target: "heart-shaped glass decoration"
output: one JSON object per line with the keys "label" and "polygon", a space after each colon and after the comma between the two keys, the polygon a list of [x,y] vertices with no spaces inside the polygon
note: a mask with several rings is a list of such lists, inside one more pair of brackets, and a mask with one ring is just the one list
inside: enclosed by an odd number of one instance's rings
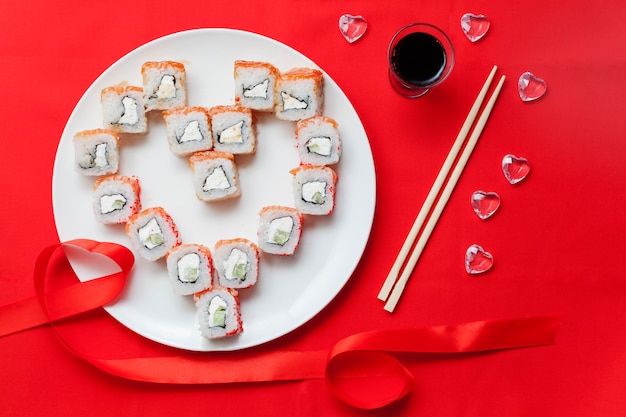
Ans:
{"label": "heart-shaped glass decoration", "polygon": [[547,86],[546,82],[542,79],[536,76],[530,72],[524,72],[520,77],[518,81],[518,91],[521,99],[525,102],[536,100],[543,96],[547,90]]}
{"label": "heart-shaped glass decoration", "polygon": [[487,192],[479,190],[472,193],[471,200],[471,204],[474,211],[480,219],[484,220],[492,216],[496,212],[500,205],[501,200],[499,195],[494,192]]}
{"label": "heart-shaped glass decoration", "polygon": [[461,21],[461,27],[463,32],[468,39],[472,42],[476,42],[484,37],[487,33],[490,27],[490,20],[486,16],[482,15],[476,15],[471,13],[467,13],[462,16]]}
{"label": "heart-shaped glass decoration", "polygon": [[362,15],[354,16],[350,14],[345,14],[340,17],[339,22],[339,29],[341,33],[344,37],[349,43],[353,43],[359,40],[365,33],[367,29],[368,24],[366,20]]}
{"label": "heart-shaped glass decoration", "polygon": [[530,171],[530,165],[527,159],[510,154],[508,154],[503,157],[502,162],[502,169],[505,177],[510,184],[516,184],[525,179]]}
{"label": "heart-shaped glass decoration", "polygon": [[487,271],[492,268],[494,261],[493,257],[490,253],[486,251],[480,246],[476,244],[472,244],[467,250],[465,256],[465,265],[467,273],[474,275],[483,273]]}

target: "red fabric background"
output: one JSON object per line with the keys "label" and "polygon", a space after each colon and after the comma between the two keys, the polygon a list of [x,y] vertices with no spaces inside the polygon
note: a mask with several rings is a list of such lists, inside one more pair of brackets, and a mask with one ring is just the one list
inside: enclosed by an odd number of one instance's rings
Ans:
{"label": "red fabric background", "polygon": [[[226,27],[252,31],[277,39],[309,56],[339,83],[353,103],[369,135],[377,171],[377,211],[369,245],[354,276],[332,304],[304,327],[257,350],[325,350],[343,337],[361,331],[435,325],[501,317],[562,313],[564,322],[556,345],[450,359],[428,354],[403,358],[416,377],[416,390],[404,400],[380,411],[362,412],[339,402],[329,394],[323,381],[215,387],[158,386],[126,381],[104,374],[66,352],[47,326],[0,339],[0,408],[2,415],[99,415],[154,416],[210,412],[219,406],[230,416],[294,416],[421,415],[456,416],[622,416],[626,407],[623,391],[626,381],[626,333],[623,326],[626,304],[623,264],[626,194],[623,189],[626,124],[623,109],[626,40],[622,28],[626,6],[615,0],[558,4],[535,0],[523,2],[457,1],[345,1],[201,2],[152,0],[93,2],[63,0],[55,2],[4,2],[0,16],[0,69],[4,150],[0,153],[1,189],[0,305],[33,296],[32,269],[39,250],[57,241],[51,206],[51,176],[57,142],[73,107],[94,79],[114,61],[147,41],[176,31],[204,27]],[[482,82],[494,63],[508,76],[501,98],[394,314],[385,313],[376,295]],[[412,101],[396,96],[387,83],[385,54],[388,41],[397,28],[413,21],[429,21],[448,31],[456,49],[456,65],[448,81],[421,99]],[[99,310],[63,324],[63,329],[82,350],[117,357],[181,353],[142,339]],[[465,249],[476,242],[494,254],[497,263],[487,275],[471,277],[462,266]],[[487,222],[479,220],[469,207],[469,197],[477,188],[500,193],[502,209]],[[528,69],[547,81],[549,92],[538,102],[522,103],[516,92],[517,77]],[[459,19],[464,12],[485,13],[493,23],[485,39],[473,45],[461,33]],[[507,152],[526,157],[533,167],[530,176],[516,187],[506,183],[499,162]],[[346,12],[366,16],[370,28],[360,41],[350,46],[338,32],[337,19]]]}

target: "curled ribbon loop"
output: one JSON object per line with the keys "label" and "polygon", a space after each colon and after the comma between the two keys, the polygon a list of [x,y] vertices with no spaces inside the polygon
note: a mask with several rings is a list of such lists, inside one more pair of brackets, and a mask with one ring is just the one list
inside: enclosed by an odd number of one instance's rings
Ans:
{"label": "curled ribbon loop", "polygon": [[[201,384],[254,383],[277,381],[300,381],[310,379],[325,379],[330,392],[339,399],[357,408],[368,409],[379,408],[399,400],[411,392],[414,382],[413,374],[393,355],[399,353],[457,353],[499,350],[553,344],[560,325],[560,319],[555,316],[540,316],[474,322],[417,329],[385,330],[359,333],[340,340],[328,351],[235,352],[112,359],[91,357],[75,350],[53,325],[60,342],[71,352],[104,372],[123,378],[152,383],[171,384]],[[47,247],[40,255],[35,266],[35,280],[36,298],[0,307],[0,337],[106,305],[119,295],[134,264],[133,253],[122,245],[79,239]],[[101,254],[113,260],[122,270],[109,275],[46,293],[45,280],[53,255],[57,249],[66,245],[77,246],[89,252]]]}

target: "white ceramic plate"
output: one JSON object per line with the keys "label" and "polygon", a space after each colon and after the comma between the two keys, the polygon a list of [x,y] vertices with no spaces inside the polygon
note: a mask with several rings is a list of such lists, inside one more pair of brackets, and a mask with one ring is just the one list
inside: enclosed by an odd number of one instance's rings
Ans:
{"label": "white ceramic plate", "polygon": [[[245,332],[237,336],[217,341],[206,340],[199,334],[192,298],[174,294],[169,284],[164,261],[147,262],[137,256],[129,284],[121,298],[105,308],[115,319],[142,336],[170,346],[197,351],[237,350],[258,345],[275,339],[301,326],[324,308],[346,284],[360,259],[369,236],[375,208],[375,172],[368,138],[354,108],[336,83],[326,73],[324,115],[334,118],[339,124],[343,142],[343,156],[336,168],[339,177],[335,211],[331,216],[319,217],[306,216],[300,245],[293,257],[261,256],[259,281],[255,287],[239,291]],[[119,83],[141,85],[140,67],[145,61],[176,60],[186,65],[189,105],[211,106],[234,103],[233,62],[239,59],[271,62],[282,71],[298,66],[319,67],[304,55],[277,41],[252,33],[227,29],[200,29],[173,34],[148,43],[129,53],[111,66],[90,86],[71,114],[60,141],[55,161],[52,190],[54,214],[60,241],[87,238],[130,246],[122,226],[105,226],[95,221],[90,203],[94,179],[74,172],[72,138],[77,131],[102,127],[99,95],[102,88]],[[241,198],[215,203],[203,203],[196,199],[187,160],[169,153],[164,125],[160,112],[152,112],[149,117],[150,133],[137,136],[125,135],[120,139],[121,150],[120,175],[138,175],[142,184],[142,207],[163,206],[177,223],[183,243],[200,243],[212,248],[216,240],[238,237],[256,240],[258,213],[263,206],[272,204],[293,205],[290,170],[298,165],[294,134],[295,123],[279,121],[270,114],[258,114],[258,144],[255,156],[237,156],[242,192]],[[89,278],[89,272],[72,258],[72,263],[81,281]]]}

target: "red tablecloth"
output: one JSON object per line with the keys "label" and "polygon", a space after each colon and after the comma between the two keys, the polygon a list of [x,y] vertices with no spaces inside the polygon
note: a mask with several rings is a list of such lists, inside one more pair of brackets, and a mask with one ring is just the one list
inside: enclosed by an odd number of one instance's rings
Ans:
{"label": "red tablecloth", "polygon": [[[228,415],[317,415],[560,416],[622,416],[626,407],[623,389],[626,379],[626,334],[623,325],[626,303],[623,265],[626,195],[623,190],[626,125],[623,109],[626,38],[621,33],[626,10],[618,1],[552,3],[535,0],[523,2],[415,1],[275,2],[132,2],[60,2],[5,2],[0,18],[0,63],[4,149],[0,154],[2,172],[0,305],[34,296],[32,270],[41,249],[58,241],[51,208],[51,174],[58,140],[73,107],[97,76],[125,53],[160,36],[187,29],[215,27],[242,29],[271,37],[306,54],[336,80],[358,111],[369,137],[377,173],[377,207],[370,242],[354,275],[336,299],[309,323],[285,337],[255,349],[260,353],[282,350],[326,350],[343,337],[367,330],[398,329],[515,316],[562,314],[563,325],[555,345],[460,357],[421,355],[402,357],[416,379],[416,389],[401,401],[379,411],[363,412],[332,398],[323,380],[216,386],[175,386],[138,383],[107,375],[66,352],[47,325],[0,339],[0,408],[2,415],[105,415],[146,416],[217,412]],[[496,108],[430,240],[395,313],[386,313],[376,295],[491,65],[497,64],[508,78]],[[434,22],[449,34],[456,50],[456,64],[448,81],[419,100],[408,100],[396,95],[387,82],[386,47],[397,28],[414,21]],[[63,328],[86,352],[154,356],[182,353],[141,338],[99,310],[71,320]],[[476,242],[495,255],[495,268],[480,277],[466,274],[463,262],[466,248]],[[468,197],[477,189],[497,191],[503,203],[495,217],[483,222],[471,211]],[[516,187],[506,183],[499,164],[507,152],[528,158],[532,167],[530,176]],[[517,78],[527,70],[548,81],[548,93],[537,102],[523,103],[517,94]],[[466,11],[488,15],[493,25],[485,38],[475,44],[466,40],[458,22]],[[370,22],[366,35],[355,44],[346,43],[336,23],[343,13],[361,14]]]}

